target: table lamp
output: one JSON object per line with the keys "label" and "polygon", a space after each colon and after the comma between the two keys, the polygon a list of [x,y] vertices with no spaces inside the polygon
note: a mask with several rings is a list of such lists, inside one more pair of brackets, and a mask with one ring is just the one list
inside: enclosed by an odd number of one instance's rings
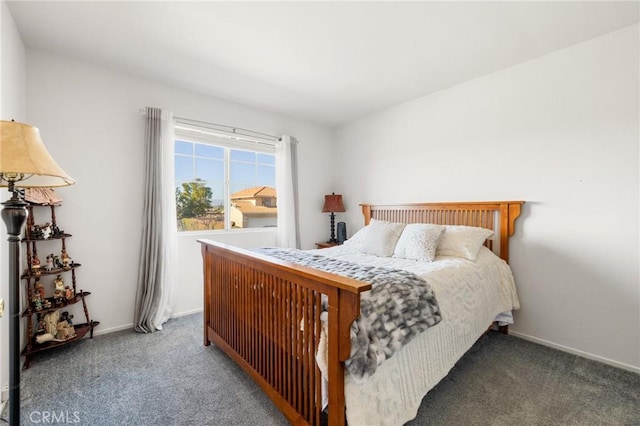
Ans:
{"label": "table lamp", "polygon": [[325,199],[323,208],[321,212],[330,212],[330,240],[327,242],[333,243],[337,243],[337,239],[335,237],[335,212],[346,212],[342,200],[342,195],[333,193],[330,195],[325,195]]}
{"label": "table lamp", "polygon": [[54,187],[70,185],[76,182],[62,170],[49,154],[40,137],[38,128],[26,124],[13,121],[0,121],[0,187],[7,187],[12,196],[4,202],[1,214],[7,229],[9,245],[9,405],[9,425],[20,425],[20,299],[19,295],[20,269],[20,245],[22,232],[28,213],[26,208],[27,204],[23,199],[18,188],[45,187]]}

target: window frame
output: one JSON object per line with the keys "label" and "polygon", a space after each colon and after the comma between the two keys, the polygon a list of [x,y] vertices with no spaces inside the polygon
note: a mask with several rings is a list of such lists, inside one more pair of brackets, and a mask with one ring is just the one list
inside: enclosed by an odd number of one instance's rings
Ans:
{"label": "window frame", "polygon": [[[203,127],[191,125],[186,125],[177,122],[174,128],[174,135],[172,143],[172,151],[174,163],[177,156],[187,156],[187,154],[175,153],[176,141],[182,141],[219,147],[224,149],[223,159],[224,177],[223,187],[224,219],[224,229],[194,230],[178,230],[178,235],[209,234],[227,233],[231,234],[251,232],[273,232],[277,230],[277,225],[272,227],[236,228],[231,228],[231,216],[230,212],[231,206],[231,150],[238,150],[256,153],[256,160],[254,164],[259,165],[257,154],[268,154],[274,156],[274,170],[277,177],[277,165],[275,141],[262,141],[239,137],[217,134]],[[174,174],[174,188],[178,188],[178,181]],[[196,161],[195,146],[191,156]],[[195,169],[195,163],[191,166]]]}

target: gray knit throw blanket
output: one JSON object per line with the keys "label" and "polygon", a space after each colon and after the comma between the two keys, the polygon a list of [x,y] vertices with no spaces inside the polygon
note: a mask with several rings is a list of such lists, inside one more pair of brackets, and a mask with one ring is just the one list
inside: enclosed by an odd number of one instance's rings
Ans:
{"label": "gray knit throw blanket", "polygon": [[374,373],[379,365],[398,351],[420,333],[437,324],[442,320],[438,304],[430,285],[423,279],[407,271],[360,265],[292,249],[264,248],[255,251],[272,257],[366,282],[372,284],[372,289],[361,294],[360,317],[353,322],[351,328],[351,356],[345,363],[346,368],[357,379],[361,379]]}

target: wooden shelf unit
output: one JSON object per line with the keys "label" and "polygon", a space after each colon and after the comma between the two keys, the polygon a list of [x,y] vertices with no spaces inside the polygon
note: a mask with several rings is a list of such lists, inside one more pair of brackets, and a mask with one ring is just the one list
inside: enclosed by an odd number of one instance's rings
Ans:
{"label": "wooden shelf unit", "polygon": [[[73,261],[69,264],[55,265],[49,270],[44,266],[36,267],[33,262],[38,255],[38,244],[49,244],[49,242],[59,242],[61,253],[66,253],[66,239],[73,235],[62,231],[47,238],[32,238],[32,230],[35,225],[34,210],[49,207],[51,211],[51,223],[53,228],[57,229],[55,209],[62,204],[47,205],[29,204],[27,208],[29,213],[25,230],[25,235],[22,241],[26,246],[26,257],[27,265],[21,277],[26,283],[26,292],[27,300],[26,307],[21,315],[26,321],[26,344],[22,352],[25,359],[24,369],[29,368],[31,360],[33,354],[76,342],[88,334],[92,338],[94,329],[100,322],[91,320],[85,298],[92,293],[77,289],[76,270],[82,265]],[[63,340],[54,340],[41,343],[36,342],[39,331],[37,325],[48,314],[74,305],[81,302],[86,322],[81,324],[73,324],[76,336]],[[57,304],[53,295],[54,280],[49,279],[50,276],[71,276],[71,283],[69,287],[74,295],[70,298],[64,298]],[[36,286],[43,277],[45,282],[40,284],[44,287],[45,297],[41,302],[48,301],[52,306],[38,309],[33,301],[37,291]],[[53,254],[54,250],[46,252]],[[46,297],[47,293],[52,296]]]}

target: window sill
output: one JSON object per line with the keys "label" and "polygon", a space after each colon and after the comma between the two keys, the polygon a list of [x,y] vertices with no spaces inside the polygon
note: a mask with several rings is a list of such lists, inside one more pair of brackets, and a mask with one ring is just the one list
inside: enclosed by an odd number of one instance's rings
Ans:
{"label": "window sill", "polygon": [[178,237],[192,238],[197,237],[217,236],[224,235],[226,236],[242,234],[261,233],[277,233],[277,227],[270,227],[268,228],[249,228],[245,229],[223,230],[214,230],[192,231],[181,231],[177,232]]}

